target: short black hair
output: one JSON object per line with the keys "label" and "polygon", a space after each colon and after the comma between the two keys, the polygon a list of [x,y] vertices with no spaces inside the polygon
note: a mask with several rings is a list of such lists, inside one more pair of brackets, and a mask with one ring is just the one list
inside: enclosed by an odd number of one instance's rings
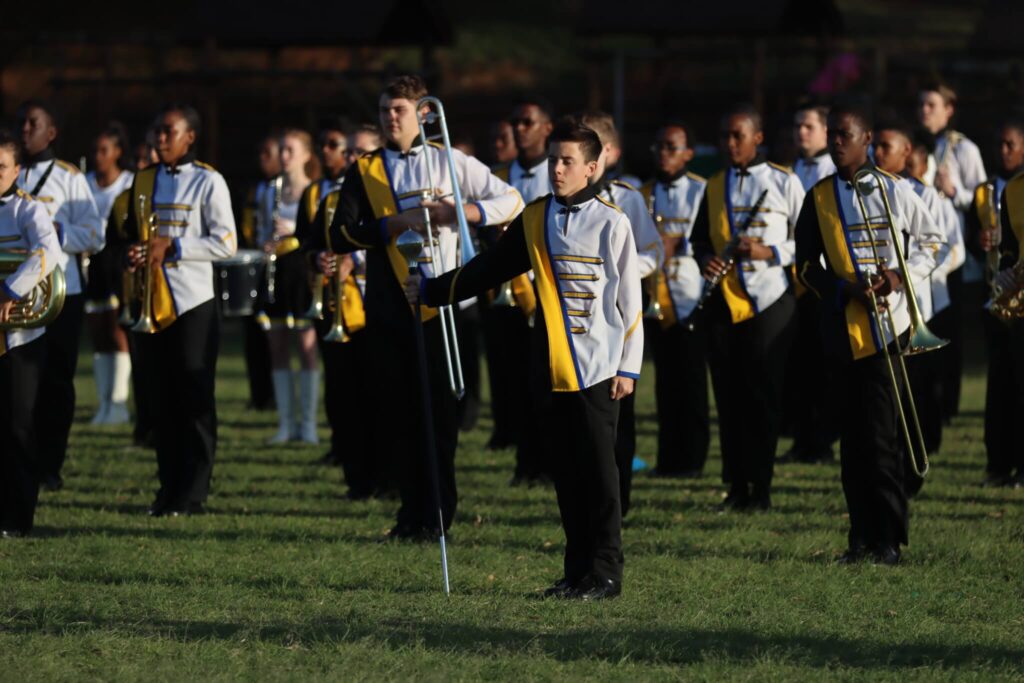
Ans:
{"label": "short black hair", "polygon": [[658,127],[658,131],[674,128],[682,130],[686,138],[687,147],[692,149],[695,145],[695,139],[693,135],[692,130],[688,124],[679,119],[673,119],[663,123]]}
{"label": "short black hair", "polygon": [[874,129],[874,118],[870,110],[867,106],[858,103],[850,102],[845,102],[834,105],[829,114],[829,118],[834,119],[844,116],[848,116],[858,121],[862,127],[864,131],[869,132]]}
{"label": "short black hair", "polygon": [[756,133],[763,131],[763,118],[759,110],[752,103],[739,103],[728,110],[722,118],[723,123],[735,116],[740,116],[750,119]]}
{"label": "short black hair", "polygon": [[1022,136],[1024,136],[1024,119],[1016,117],[1012,117],[1003,120],[998,128],[999,132],[1006,130],[1013,130],[1017,132]]}
{"label": "short black hair", "polygon": [[189,128],[195,133],[197,143],[201,133],[202,123],[201,118],[197,110],[191,105],[181,102],[172,102],[162,106],[158,113],[158,119],[163,116],[171,112],[176,112],[181,114]]}
{"label": "short black hair", "polygon": [[827,121],[830,110],[828,105],[815,98],[805,98],[798,103],[794,111],[794,115],[806,112],[813,112],[817,114],[822,124],[827,126]]}
{"label": "short black hair", "polygon": [[574,118],[564,118],[556,124],[548,141],[550,143],[571,142],[578,143],[585,162],[597,161],[603,148],[600,138],[594,130],[584,125]]}
{"label": "short black hair", "polygon": [[936,146],[936,136],[922,126],[918,126],[913,129],[911,137],[912,149],[922,149],[928,154],[932,154]]}
{"label": "short black hair", "polygon": [[537,94],[529,94],[517,100],[516,108],[530,105],[535,106],[546,118],[550,122],[554,122],[554,109],[550,102],[545,98]]}
{"label": "short black hair", "polygon": [[913,146],[914,135],[912,127],[908,125],[903,121],[894,117],[888,117],[877,121],[875,128],[876,134],[885,131],[893,131],[904,137]]}
{"label": "short black hair", "polygon": [[346,117],[340,116],[331,116],[320,119],[317,130],[319,135],[329,132],[337,132],[347,137],[353,132],[353,125]]}
{"label": "short black hair", "polygon": [[414,104],[424,97],[428,96],[428,90],[425,82],[419,75],[411,74],[406,74],[395,77],[387,83],[382,92],[385,95],[390,99],[406,99],[414,103]]}
{"label": "short black hair", "polygon": [[103,137],[115,140],[122,153],[118,160],[118,166],[123,170],[133,167],[132,152],[126,127],[118,121],[110,121],[100,132],[97,136],[97,138]]}
{"label": "short black hair", "polygon": [[52,102],[38,99],[30,99],[23,102],[18,108],[16,114],[16,120],[20,123],[24,121],[27,115],[29,110],[34,108],[42,110],[49,118],[52,126],[60,130],[62,121],[59,110]]}
{"label": "short black hair", "polygon": [[16,135],[9,129],[0,129],[0,149],[7,149],[11,151],[16,165],[21,165],[24,155],[20,136]]}

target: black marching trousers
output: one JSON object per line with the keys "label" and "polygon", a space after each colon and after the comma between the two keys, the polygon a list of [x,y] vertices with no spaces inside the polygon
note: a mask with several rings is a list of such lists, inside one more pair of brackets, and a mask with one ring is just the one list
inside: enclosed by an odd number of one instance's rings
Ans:
{"label": "black marching trousers", "polygon": [[786,408],[791,417],[791,427],[794,440],[793,449],[798,455],[817,456],[830,451],[832,444],[838,437],[838,417],[835,413],[835,406],[821,399],[823,389],[831,384],[831,366],[826,360],[820,338],[821,315],[820,310],[821,303],[813,294],[807,292],[797,300],[797,330],[788,361],[786,395]]}
{"label": "black marching trousers", "polygon": [[908,502],[904,487],[904,461],[906,448],[898,417],[892,381],[885,358],[881,353],[870,357],[840,365],[838,394],[842,410],[840,455],[842,484],[850,519],[849,542],[851,548],[864,546],[871,550],[908,543]]}
{"label": "black marching trousers", "polygon": [[42,366],[46,358],[45,336],[8,351],[0,357],[0,428],[5,436],[0,441],[0,530],[28,533],[32,529],[39,488],[39,477],[33,413],[37,403]]}
{"label": "black marching trousers", "polygon": [[266,332],[256,321],[255,315],[242,318],[244,352],[250,395],[250,403],[255,410],[266,410],[273,407],[274,399],[272,383],[272,372],[268,337]]}
{"label": "black marching trousers", "polygon": [[664,475],[702,472],[707,457],[710,440],[709,407],[707,379],[707,325],[697,324],[693,331],[688,331],[682,323],[663,330],[657,320],[645,327],[645,340],[649,340],[653,347],[655,370],[655,391],[658,427],[657,472]]}
{"label": "black marching trousers", "polygon": [[751,485],[755,496],[767,496],[770,490],[776,449],[781,423],[786,362],[795,331],[795,304],[793,295],[787,291],[780,299],[751,319],[733,325],[721,294],[715,295],[707,318],[709,326],[709,361],[719,420],[720,439],[723,462],[723,478],[741,498],[749,495]]}
{"label": "black marching trousers", "polygon": [[634,392],[619,401],[619,414],[616,432],[615,451],[615,457],[619,475],[620,499],[621,514],[623,519],[628,512],[631,502],[631,488],[633,469],[633,462],[636,451],[635,389]]}
{"label": "black marching trousers", "polygon": [[551,456],[554,482],[561,519],[566,538],[564,574],[571,581],[578,581],[590,573],[604,579],[621,581],[623,569],[621,530],[622,523],[619,481],[614,449],[620,404],[610,398],[611,379],[577,392],[552,392],[545,426],[552,445]]}
{"label": "black marching trousers", "polygon": [[[481,311],[481,318],[491,398],[491,410],[493,422],[493,442],[505,445],[515,445],[519,443],[520,431],[528,420],[529,411],[528,407],[529,387],[530,328],[522,310],[516,307],[498,306],[489,305]],[[517,455],[517,473],[520,468]]]}
{"label": "black marching trousers", "polygon": [[34,416],[38,460],[41,477],[59,477],[65,461],[69,436],[74,416],[76,397],[74,382],[78,361],[79,342],[84,316],[85,295],[77,294],[67,296],[63,308],[54,323],[49,325],[41,341],[45,349],[45,357],[40,369],[37,409]]}
{"label": "black marching trousers", "polygon": [[204,503],[208,495],[217,442],[217,422],[215,400],[215,378],[219,341],[219,322],[215,301],[210,300],[184,313],[167,328],[155,334],[134,333],[145,383],[146,399],[152,413],[160,486],[157,500],[166,505],[178,508]]}
{"label": "black marching trousers", "polygon": [[951,341],[942,351],[945,355],[939,373],[939,381],[941,388],[941,412],[943,421],[947,422],[959,413],[963,367],[963,348],[964,300],[974,302],[976,298],[967,296],[974,288],[972,283],[964,283],[963,278],[964,268],[962,267],[949,274],[947,280],[950,303],[946,309],[929,322],[929,328],[937,335]]}
{"label": "black marching trousers", "polygon": [[[377,456],[385,459],[389,474],[397,478],[401,502],[397,515],[397,525],[409,531],[427,530],[436,531],[438,524],[438,502],[433,498],[423,426],[424,413],[419,383],[418,354],[410,318],[408,329],[369,324],[366,330],[368,345],[376,359],[372,389]],[[458,438],[456,400],[449,385],[440,316],[423,324],[436,448],[439,484],[445,531],[449,528],[456,512],[457,496],[454,464]]]}
{"label": "black marching trousers", "polygon": [[992,476],[1010,476],[1015,468],[1018,474],[1024,474],[1024,445],[1020,441],[1020,421],[1024,413],[1024,320],[1017,320],[1008,325],[987,314],[984,323],[988,353],[988,364],[984,422],[984,435],[987,457],[986,472]]}
{"label": "black marching trousers", "polygon": [[481,398],[481,326],[480,305],[476,303],[461,310],[456,323],[460,356],[465,388],[465,394],[457,404],[458,425],[460,431],[469,431],[474,428],[479,418]]}

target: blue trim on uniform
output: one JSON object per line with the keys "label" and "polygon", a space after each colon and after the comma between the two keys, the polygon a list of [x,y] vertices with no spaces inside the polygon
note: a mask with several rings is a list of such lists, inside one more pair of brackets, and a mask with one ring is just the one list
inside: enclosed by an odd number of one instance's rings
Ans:
{"label": "blue trim on uniform", "polygon": [[379,220],[380,232],[380,236],[382,240],[386,245],[390,240],[390,236],[387,225],[388,217],[384,217]]}
{"label": "blue trim on uniform", "polygon": [[616,374],[616,376],[624,377],[636,380],[640,378],[640,373],[632,373],[620,370]]}
{"label": "blue trim on uniform", "polygon": [[[726,212],[730,230],[730,236],[734,238],[736,234],[731,197],[732,175],[732,168],[726,170],[724,194],[724,199],[726,206]],[[759,314],[759,308],[756,299],[752,296],[747,288],[743,269],[741,266],[741,259],[737,259],[735,267],[739,281],[750,302],[755,315]]]}
{"label": "blue trim on uniform", "polygon": [[181,239],[177,237],[172,239],[172,245],[173,251],[169,255],[165,253],[165,262],[176,262],[180,260],[182,255],[180,240]]}
{"label": "blue trim on uniform", "polygon": [[57,221],[53,221],[53,224],[56,230],[59,244],[61,245],[61,247],[65,246],[65,238],[66,234],[63,227],[62,223]]}
{"label": "blue trim on uniform", "polygon": [[481,217],[477,225],[482,226],[487,226],[487,217],[485,209],[480,201],[473,201],[472,203],[477,207],[480,212]]}
{"label": "blue trim on uniform", "polygon": [[[564,297],[559,296],[559,304],[561,311],[566,335],[576,373],[579,390],[586,388],[575,349],[571,330],[571,326],[567,312],[566,301]],[[547,228],[553,195],[549,195],[545,203],[544,222],[543,226],[545,247],[549,260],[552,265],[552,273],[557,291],[562,291],[557,269],[553,267],[554,261],[550,245],[549,232]],[[567,213],[566,218],[566,234],[568,231],[568,224],[572,213]]]}
{"label": "blue trim on uniform", "polygon": [[15,301],[19,301],[23,298],[15,293],[9,286],[6,281],[0,282],[0,285],[9,298]]}
{"label": "blue trim on uniform", "polygon": [[[837,173],[833,177],[833,185],[837,207],[837,211],[841,220],[844,236],[852,264],[859,278],[862,274],[851,242],[848,224],[843,209],[842,199],[839,190],[840,177]],[[869,321],[872,337],[876,347],[880,352],[887,346],[880,342],[881,330],[877,328],[878,323],[877,316],[869,311]],[[865,223],[866,229],[870,221],[868,216],[863,216]],[[873,233],[867,229],[868,238],[874,240]],[[890,235],[891,240],[894,235]]]}
{"label": "blue trim on uniform", "polygon": [[[421,303],[426,302],[426,293],[425,289],[428,279],[429,278],[421,278],[419,286],[419,300]],[[357,288],[358,290],[358,283]]]}
{"label": "blue trim on uniform", "polygon": [[770,245],[769,246],[773,253],[773,263],[776,267],[781,265],[781,261],[779,252],[776,246]]}

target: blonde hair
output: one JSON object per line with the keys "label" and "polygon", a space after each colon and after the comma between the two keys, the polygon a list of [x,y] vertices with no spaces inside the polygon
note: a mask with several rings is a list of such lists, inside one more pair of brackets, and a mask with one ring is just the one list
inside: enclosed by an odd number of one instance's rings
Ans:
{"label": "blonde hair", "polygon": [[299,141],[302,146],[309,154],[309,158],[304,166],[304,170],[308,178],[312,181],[320,180],[321,174],[321,168],[319,160],[314,150],[314,143],[313,138],[310,133],[302,129],[294,128],[286,128],[281,134],[280,139],[282,143],[285,138],[291,137]]}

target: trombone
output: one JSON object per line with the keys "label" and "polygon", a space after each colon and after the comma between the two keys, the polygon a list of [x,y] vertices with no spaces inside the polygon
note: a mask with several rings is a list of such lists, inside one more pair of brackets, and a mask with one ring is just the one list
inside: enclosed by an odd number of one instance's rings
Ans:
{"label": "trombone", "polygon": [[[448,197],[440,193],[440,186],[429,151],[426,147],[429,140],[441,139],[446,159],[458,229],[458,236],[461,260],[463,265],[476,256],[466,218],[443,105],[437,97],[427,96],[415,103],[417,112],[426,107],[434,109],[418,117],[420,136],[425,147],[423,156],[427,174],[428,186],[422,193],[422,201],[437,201]],[[438,308],[441,325],[449,383],[453,394],[459,401],[465,394],[465,385],[461,363],[455,316],[452,306],[442,306]],[[429,255],[435,274],[440,274],[438,269],[444,267],[444,252],[439,237],[435,240],[429,209],[424,205],[423,214]],[[439,134],[429,138],[426,132],[426,125],[438,123]]]}
{"label": "trombone", "polygon": [[145,209],[146,195],[139,195],[138,225],[140,242],[145,244],[144,250],[145,260],[142,273],[142,285],[139,292],[142,306],[140,316],[137,322],[130,329],[135,332],[150,334],[156,332],[152,314],[152,291],[153,271],[150,256],[153,239],[156,235],[157,229],[156,223],[157,217],[155,211],[145,216]]}
{"label": "trombone", "polygon": [[[863,169],[855,174],[853,181],[854,194],[864,221],[864,228],[871,246],[873,260],[877,267],[884,262],[879,253],[874,228],[865,204],[865,196],[878,188],[884,209],[886,226],[897,262],[897,267],[903,279],[905,296],[910,318],[910,333],[906,347],[901,348],[891,308],[880,304],[873,290],[868,289],[872,307],[872,311],[881,334],[883,345],[885,341],[883,327],[883,309],[893,336],[898,366],[903,379],[906,392],[907,406],[905,410],[893,361],[886,349],[881,349],[886,359],[901,427],[912,468],[918,477],[923,478],[929,470],[929,461],[904,357],[940,349],[950,342],[936,336],[927,328],[919,307],[911,276],[905,260],[901,237],[898,233],[895,219],[882,177],[873,169]],[[922,457],[920,466],[915,455],[915,444]]]}

